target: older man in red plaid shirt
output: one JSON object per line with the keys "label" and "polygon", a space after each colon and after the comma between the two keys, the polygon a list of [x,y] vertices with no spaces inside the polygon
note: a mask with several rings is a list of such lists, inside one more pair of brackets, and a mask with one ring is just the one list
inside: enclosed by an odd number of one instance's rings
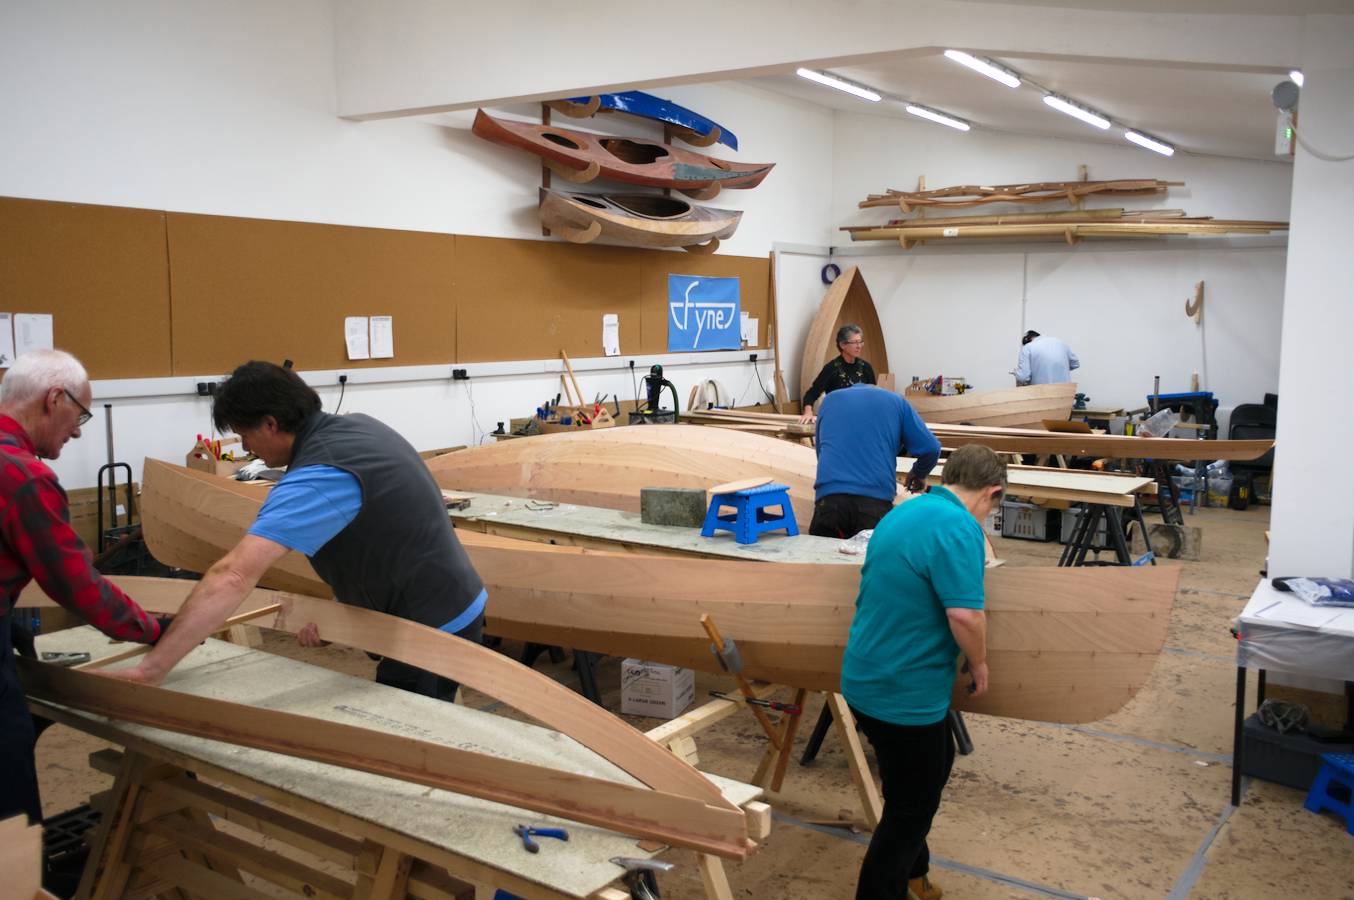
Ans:
{"label": "older man in red plaid shirt", "polygon": [[41,812],[34,754],[36,735],[14,662],[14,602],[30,580],[36,580],[46,594],[111,637],[123,640],[153,643],[159,636],[162,625],[93,568],[91,553],[70,525],[67,497],[52,470],[40,459],[56,459],[67,441],[80,435],[80,429],[90,418],[91,389],[84,367],[69,353],[54,350],[25,354],[9,369],[0,385],[0,588],[4,598],[0,613],[0,820],[21,812],[40,822]]}

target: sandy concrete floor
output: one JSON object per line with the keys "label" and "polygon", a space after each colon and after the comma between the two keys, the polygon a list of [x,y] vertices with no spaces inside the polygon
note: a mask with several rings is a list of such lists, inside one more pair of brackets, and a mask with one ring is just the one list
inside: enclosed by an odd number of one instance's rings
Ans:
{"label": "sandy concrete floor", "polygon": [[[1263,565],[1268,508],[1256,506],[1245,512],[1207,508],[1186,520],[1203,528],[1202,559],[1184,566],[1166,646],[1146,687],[1123,710],[1100,722],[1072,727],[972,716],[966,717],[977,751],[958,760],[932,832],[933,875],[951,897],[1249,898],[1254,897],[1354,898],[1354,840],[1334,817],[1305,812],[1302,792],[1249,779],[1241,808],[1229,807],[1231,737],[1235,676],[1228,622],[1242,609]],[[727,867],[736,897],[781,900],[830,900],[854,897],[855,876],[869,835],[814,823],[860,815],[844,755],[831,733],[811,768],[792,764],[783,793],[769,797],[777,816],[771,836],[748,862]],[[85,756],[102,744],[57,726],[42,737],[38,752],[46,808],[50,814],[78,804],[109,781],[86,767]],[[752,717],[734,717],[697,736],[701,767],[730,777],[750,779],[765,743]],[[278,637],[265,648],[358,674],[369,674],[374,667],[363,654],[334,648],[307,652]],[[661,879],[664,898],[688,900],[704,896],[692,854],[674,851],[666,856],[679,867]],[[1049,564],[1057,559],[1059,545],[995,539],[997,554],[1013,565]],[[597,668],[607,706],[619,710],[619,661],[607,658]],[[813,697],[798,739],[801,746],[822,702]],[[703,674],[697,681],[698,700],[709,689],[728,685]],[[576,680],[566,665],[540,664],[563,680]],[[462,701],[479,708],[491,705],[489,698],[469,692]],[[637,728],[653,728],[657,720],[630,717]]]}

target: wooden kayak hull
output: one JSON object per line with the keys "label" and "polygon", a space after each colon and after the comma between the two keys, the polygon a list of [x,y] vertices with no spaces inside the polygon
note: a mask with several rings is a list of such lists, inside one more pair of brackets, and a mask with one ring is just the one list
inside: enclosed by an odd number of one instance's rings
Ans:
{"label": "wooden kayak hull", "polygon": [[976,392],[970,391],[955,395],[941,396],[909,391],[903,395],[927,424],[967,424],[986,427],[1041,428],[1044,420],[1066,421],[1070,416],[1077,388],[1075,383],[1017,386],[1009,389]]}
{"label": "wooden kayak hull", "polygon": [[657,248],[703,248],[733,235],[741,221],[742,211],[697,206],[679,198],[653,194],[592,194],[559,191],[541,188],[539,212],[541,223],[553,232],[575,243],[587,243],[599,237],[630,246]]}
{"label": "wooden kayak hull", "polygon": [[611,137],[556,127],[497,119],[479,109],[473,125],[473,132],[484,139],[531,152],[573,173],[586,173],[595,166],[593,177],[599,176],[630,184],[694,191],[716,188],[755,188],[775,165],[727,161],[643,138]]}
{"label": "wooden kayak hull", "polygon": [[582,118],[597,113],[621,113],[662,123],[672,127],[674,134],[686,142],[698,146],[710,146],[717,142],[725,145],[736,151],[738,147],[738,140],[732,132],[704,116],[673,102],[642,91],[627,91],[570,98],[565,101],[551,102],[551,107],[570,116]]}
{"label": "wooden kayak hull", "polygon": [[[683,559],[562,547],[457,531],[490,594],[486,625],[489,634],[719,671],[698,618],[707,612],[739,646],[747,676],[815,690],[838,690],[841,660],[858,590],[859,570],[849,566]],[[1118,711],[1146,681],[1164,642],[1180,569],[1165,567],[1001,568],[986,573],[991,691],[981,699],[966,695],[967,676],[957,674],[954,699],[957,708],[1001,716],[1059,722],[1090,722]],[[146,460],[142,508],[146,539],[158,560],[195,571],[204,571],[243,535],[262,504],[263,490],[154,460]],[[304,558],[293,552],[265,580],[289,582],[302,593],[329,595]]]}
{"label": "wooden kayak hull", "polygon": [[874,302],[858,267],[852,266],[836,278],[826,293],[814,318],[806,337],[801,367],[799,392],[802,397],[822,369],[830,360],[839,355],[836,339],[837,330],[848,323],[861,327],[865,342],[861,356],[870,362],[876,373],[889,373],[887,351],[882,328]]}

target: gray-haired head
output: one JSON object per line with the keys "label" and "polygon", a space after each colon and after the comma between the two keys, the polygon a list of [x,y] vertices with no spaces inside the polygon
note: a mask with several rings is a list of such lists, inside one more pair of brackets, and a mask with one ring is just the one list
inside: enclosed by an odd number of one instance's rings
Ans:
{"label": "gray-haired head", "polygon": [[42,350],[24,354],[7,370],[0,384],[0,405],[11,407],[25,406],[42,397],[53,388],[63,388],[79,395],[81,387],[88,381],[87,372],[81,363],[70,353],[60,350]]}
{"label": "gray-haired head", "polygon": [[836,342],[839,346],[844,343],[852,341],[863,334],[862,330],[859,325],[851,324],[845,324],[838,329],[836,336]]}

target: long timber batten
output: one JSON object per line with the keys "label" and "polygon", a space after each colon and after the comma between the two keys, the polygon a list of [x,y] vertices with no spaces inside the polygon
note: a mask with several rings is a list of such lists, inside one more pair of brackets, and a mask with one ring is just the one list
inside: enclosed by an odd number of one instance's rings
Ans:
{"label": "long timber batten", "polygon": [[[838,691],[841,661],[860,577],[855,567],[803,564],[682,559],[554,546],[457,531],[490,594],[486,625],[490,634],[718,671],[698,617],[708,612],[738,644],[748,677],[817,690]],[[1144,685],[1164,642],[1180,568],[1163,566],[1154,568],[1002,568],[986,574],[991,690],[983,699],[966,695],[967,676],[957,674],[954,703],[960,709],[1008,717],[1071,723],[1093,721],[1116,712]],[[259,489],[147,459],[142,502],[146,539],[158,560],[200,572],[226,552],[245,531],[263,500]],[[299,554],[289,554],[269,576],[308,585],[309,593],[329,593]],[[670,426],[617,431],[671,431]]]}

